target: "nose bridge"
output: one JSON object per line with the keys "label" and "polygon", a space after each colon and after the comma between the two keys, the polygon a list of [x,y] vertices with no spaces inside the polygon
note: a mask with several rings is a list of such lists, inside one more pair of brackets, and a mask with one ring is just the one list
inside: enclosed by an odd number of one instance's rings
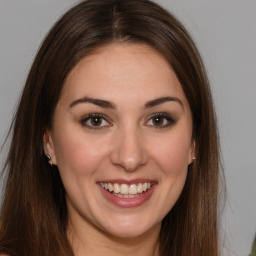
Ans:
{"label": "nose bridge", "polygon": [[139,131],[139,129],[134,125],[127,125],[117,130],[117,133],[114,139],[113,148],[111,154],[111,159],[113,164],[118,165],[125,169],[127,171],[135,171],[139,167],[143,165],[147,162],[147,154],[143,136]]}

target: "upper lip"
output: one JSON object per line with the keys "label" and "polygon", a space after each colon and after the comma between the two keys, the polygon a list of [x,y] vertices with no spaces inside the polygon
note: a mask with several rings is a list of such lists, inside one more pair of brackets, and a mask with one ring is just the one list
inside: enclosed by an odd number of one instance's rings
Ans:
{"label": "upper lip", "polygon": [[122,184],[126,184],[131,185],[131,184],[148,183],[157,183],[156,181],[151,179],[147,179],[139,178],[140,179],[135,179],[129,180],[121,179],[101,180],[96,183],[110,183],[115,184],[113,183]]}

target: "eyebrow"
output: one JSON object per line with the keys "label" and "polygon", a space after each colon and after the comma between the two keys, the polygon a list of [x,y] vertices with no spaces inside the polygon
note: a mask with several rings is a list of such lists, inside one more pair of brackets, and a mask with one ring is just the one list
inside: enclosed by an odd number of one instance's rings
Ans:
{"label": "eyebrow", "polygon": [[116,108],[114,104],[110,102],[105,100],[92,98],[88,97],[84,97],[79,99],[78,99],[74,101],[70,104],[70,108],[78,104],[83,103],[91,103],[98,106],[103,108],[114,109]]}
{"label": "eyebrow", "polygon": [[[116,109],[116,108],[115,104],[114,104],[109,101],[104,100],[100,99],[97,99],[89,97],[84,97],[74,101],[70,104],[70,108],[78,104],[83,103],[90,103],[98,106],[103,108],[112,109]],[[179,98],[175,97],[161,97],[147,102],[144,106],[145,109],[151,108],[158,105],[162,104],[166,102],[176,102],[180,104],[183,109],[183,104],[181,100]]]}
{"label": "eyebrow", "polygon": [[145,104],[145,109],[146,109],[162,104],[166,102],[170,102],[168,101],[179,103],[183,109],[183,104],[181,100],[179,98],[175,97],[160,97],[162,98],[158,98],[150,101]]}

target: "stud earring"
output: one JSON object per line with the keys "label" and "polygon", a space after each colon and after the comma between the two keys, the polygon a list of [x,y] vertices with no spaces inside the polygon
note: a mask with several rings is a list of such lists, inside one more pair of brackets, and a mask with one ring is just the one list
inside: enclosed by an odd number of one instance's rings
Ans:
{"label": "stud earring", "polygon": [[194,156],[193,155],[192,160],[195,160],[197,158]]}
{"label": "stud earring", "polygon": [[48,163],[52,166],[54,164],[52,164],[50,155],[47,154],[45,155]]}

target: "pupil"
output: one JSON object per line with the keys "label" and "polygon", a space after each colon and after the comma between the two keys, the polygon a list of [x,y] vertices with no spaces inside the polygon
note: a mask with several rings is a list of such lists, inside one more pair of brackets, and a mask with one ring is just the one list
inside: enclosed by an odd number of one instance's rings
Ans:
{"label": "pupil", "polygon": [[153,121],[154,123],[154,125],[162,125],[163,123],[163,117],[155,117]]}
{"label": "pupil", "polygon": [[101,125],[102,121],[102,118],[100,117],[94,117],[94,119],[93,117],[91,121],[92,125],[97,126]]}

